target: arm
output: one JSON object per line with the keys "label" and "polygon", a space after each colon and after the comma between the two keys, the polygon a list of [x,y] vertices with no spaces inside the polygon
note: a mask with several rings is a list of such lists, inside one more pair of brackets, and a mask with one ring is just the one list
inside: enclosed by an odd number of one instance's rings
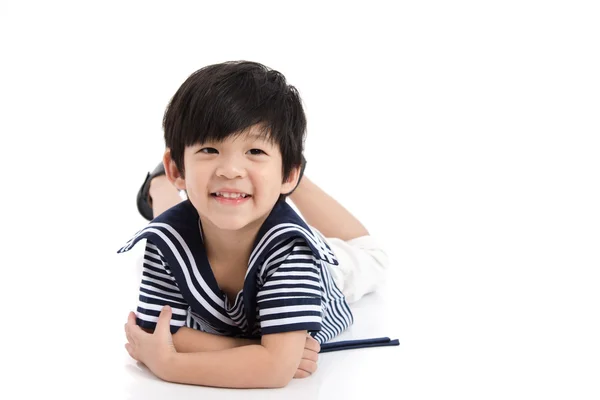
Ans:
{"label": "arm", "polygon": [[[173,343],[177,352],[186,353],[224,350],[254,344],[260,344],[260,339],[252,339],[236,338],[227,336],[211,334],[187,327],[180,327],[177,332],[172,335],[173,339]],[[154,333],[154,329],[142,328],[145,332],[150,334]]]}
{"label": "arm", "polygon": [[200,385],[234,388],[273,388],[286,386],[294,376],[300,363],[306,339],[306,331],[294,331],[292,332],[264,335],[260,344],[256,344],[210,352],[188,353],[173,353],[163,362],[155,373],[162,379],[172,382]]}
{"label": "arm", "polygon": [[178,353],[173,344],[173,336],[170,331],[170,322],[172,315],[172,308],[165,306],[158,317],[155,331],[152,335],[145,332],[136,324],[135,314],[131,311],[125,329],[128,342],[125,347],[132,358],[144,364],[159,378],[172,382],[209,386],[236,388],[273,388],[285,386],[294,376],[301,363],[301,357],[304,347],[306,331],[293,331],[263,335],[261,344],[245,346],[217,351],[190,353]]}
{"label": "arm", "polygon": [[[242,339],[210,334],[185,327],[178,330],[172,337],[175,348],[178,353],[193,353],[231,349],[237,347],[252,345],[260,345],[262,341],[258,340]],[[295,372],[294,377],[299,379],[311,376],[317,369],[318,355],[320,351],[320,344],[313,338],[309,335],[306,335],[302,358]],[[150,334],[154,334],[154,330],[140,328]],[[134,318],[131,323],[136,323]]]}
{"label": "arm", "polygon": [[353,216],[350,212],[313,182],[304,176],[293,193],[289,196],[291,200],[298,209],[308,224],[314,227],[322,233],[325,237],[338,238],[347,241],[358,237],[370,235],[367,230],[358,219]]}
{"label": "arm", "polygon": [[230,337],[211,334],[187,327],[181,327],[173,336],[173,343],[178,353],[189,353],[225,350],[255,344],[260,344],[260,340],[256,339],[257,340]]}
{"label": "arm", "polygon": [[[246,339],[215,335],[199,331],[191,328],[183,327],[178,330],[173,336],[173,343],[178,353],[191,353],[223,350],[250,345],[260,345],[261,341],[257,339]],[[298,379],[310,377],[318,368],[317,364],[321,348],[319,342],[309,335],[306,335],[302,358],[299,365],[294,374],[294,378]],[[146,332],[152,334],[154,330],[142,329]]]}

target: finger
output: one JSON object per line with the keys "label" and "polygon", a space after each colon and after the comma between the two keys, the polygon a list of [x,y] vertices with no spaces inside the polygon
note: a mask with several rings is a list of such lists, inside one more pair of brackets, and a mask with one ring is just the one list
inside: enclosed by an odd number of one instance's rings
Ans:
{"label": "finger", "polygon": [[125,347],[128,353],[134,360],[139,361],[136,356],[135,353],[134,348],[131,344],[127,343],[126,342]]}
{"label": "finger", "polygon": [[130,332],[130,328],[129,323],[126,323],[124,326],[125,334],[128,342],[133,343],[134,343],[132,336]]}
{"label": "finger", "polygon": [[127,331],[126,333],[126,337],[128,342],[133,345],[136,345],[137,343],[134,337]]}
{"label": "finger", "polygon": [[310,336],[307,336],[305,344],[305,349],[307,349],[313,351],[317,353],[321,350],[319,342]]}
{"label": "finger", "polygon": [[139,336],[142,331],[143,333],[143,331],[140,326],[137,325],[136,316],[135,312],[130,312],[128,316],[128,320],[126,324],[126,332],[130,335],[135,337]]}
{"label": "finger", "polygon": [[303,351],[302,358],[310,361],[317,362],[318,360],[318,353],[314,351],[306,349]]}
{"label": "finger", "polygon": [[136,324],[136,314],[134,312],[130,312],[128,315],[128,323]]}
{"label": "finger", "polygon": [[135,343],[136,333],[135,326],[132,326],[130,322],[129,322],[125,324],[125,332],[127,339],[130,343]]}
{"label": "finger", "polygon": [[294,379],[299,379],[306,378],[312,375],[303,370],[298,369],[295,374],[294,377]]}
{"label": "finger", "polygon": [[165,332],[166,331],[170,332],[170,324],[172,313],[171,307],[167,305],[165,305],[161,311],[161,312],[158,319],[155,331],[161,332]]}
{"label": "finger", "polygon": [[317,363],[313,361],[302,359],[298,367],[298,370],[301,370],[307,372],[308,374],[312,374],[315,373],[318,367]]}

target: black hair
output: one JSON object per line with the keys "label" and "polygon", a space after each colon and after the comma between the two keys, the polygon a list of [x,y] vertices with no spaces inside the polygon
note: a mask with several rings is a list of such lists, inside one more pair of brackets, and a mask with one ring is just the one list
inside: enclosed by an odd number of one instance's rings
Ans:
{"label": "black hair", "polygon": [[288,179],[293,168],[301,165],[306,131],[306,118],[299,93],[295,87],[288,84],[284,75],[259,63],[247,61],[231,61],[204,67],[190,75],[177,91],[166,108],[163,120],[165,144],[171,150],[171,156],[180,172],[184,177],[184,151],[186,147],[211,141],[221,142],[230,136],[242,134],[246,129],[258,124],[264,138],[279,146],[282,157],[282,167],[283,183]]}

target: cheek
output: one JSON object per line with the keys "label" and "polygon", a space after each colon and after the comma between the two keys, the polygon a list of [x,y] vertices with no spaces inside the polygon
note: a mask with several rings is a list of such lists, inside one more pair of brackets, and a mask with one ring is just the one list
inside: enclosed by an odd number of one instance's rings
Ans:
{"label": "cheek", "polygon": [[204,175],[193,169],[189,169],[191,170],[187,170],[186,177],[186,184],[188,192],[192,192],[199,195],[204,193],[207,186],[206,178]]}
{"label": "cheek", "polygon": [[255,175],[255,189],[262,192],[269,193],[275,192],[280,190],[281,176],[280,176],[269,171],[264,171],[266,172],[259,173]]}

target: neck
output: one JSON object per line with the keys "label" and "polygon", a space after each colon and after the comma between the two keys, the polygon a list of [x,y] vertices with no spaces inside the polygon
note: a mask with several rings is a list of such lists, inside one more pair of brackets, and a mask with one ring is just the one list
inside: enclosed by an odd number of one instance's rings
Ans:
{"label": "neck", "polygon": [[219,228],[204,218],[200,217],[202,225],[202,233],[207,256],[211,264],[217,264],[220,266],[242,266],[247,267],[256,237],[261,226],[266,218],[256,221],[239,230],[225,230]]}

